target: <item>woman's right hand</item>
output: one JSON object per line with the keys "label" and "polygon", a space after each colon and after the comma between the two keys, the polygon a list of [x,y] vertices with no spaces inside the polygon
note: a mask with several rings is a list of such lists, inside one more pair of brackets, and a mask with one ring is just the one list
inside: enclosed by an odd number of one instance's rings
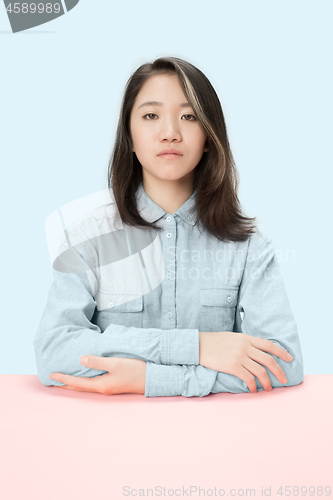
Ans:
{"label": "woman's right hand", "polygon": [[289,353],[269,340],[251,336],[243,333],[231,332],[226,331],[224,332],[199,332],[199,364],[216,371],[228,373],[237,376],[245,382],[251,392],[257,392],[257,388],[255,380],[255,375],[266,391],[272,390],[270,379],[264,366],[268,368],[283,385],[287,382],[284,371],[270,354],[277,356],[285,361],[290,362],[293,358],[289,358]]}

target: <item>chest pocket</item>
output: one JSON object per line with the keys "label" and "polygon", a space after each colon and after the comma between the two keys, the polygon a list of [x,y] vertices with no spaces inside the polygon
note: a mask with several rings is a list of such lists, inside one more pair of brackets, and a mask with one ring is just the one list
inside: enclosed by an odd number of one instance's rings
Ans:
{"label": "chest pocket", "polygon": [[199,330],[201,332],[233,331],[238,294],[239,287],[235,286],[228,287],[200,289],[200,303]]}
{"label": "chest pocket", "polygon": [[118,305],[115,305],[119,299],[119,294],[113,297],[112,294],[108,294],[108,308],[96,313],[98,316],[98,322],[104,330],[111,323],[117,324],[128,327],[135,327],[142,328],[143,306],[143,299],[142,295],[134,299]]}

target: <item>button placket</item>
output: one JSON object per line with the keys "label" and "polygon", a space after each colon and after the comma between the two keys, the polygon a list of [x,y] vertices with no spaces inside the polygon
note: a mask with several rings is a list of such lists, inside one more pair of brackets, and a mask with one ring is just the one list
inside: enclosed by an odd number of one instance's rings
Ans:
{"label": "button placket", "polygon": [[[166,219],[167,222],[171,222],[173,218],[172,216],[167,216]],[[172,233],[168,232],[166,235],[167,238],[171,238],[172,237]]]}
{"label": "button placket", "polygon": [[170,246],[167,244],[165,248],[167,256],[166,263],[167,261],[168,270],[164,284],[167,290],[163,306],[165,316],[166,320],[166,327],[169,328],[175,327],[175,318],[176,320],[175,311],[176,307],[175,300],[175,291],[176,283],[175,279],[171,279],[172,277],[172,272],[175,268],[176,258],[177,253],[175,248],[172,245],[172,241],[175,241],[176,237],[176,220],[172,215],[168,215],[165,219],[166,222],[169,223],[166,228],[165,236],[170,240]]}

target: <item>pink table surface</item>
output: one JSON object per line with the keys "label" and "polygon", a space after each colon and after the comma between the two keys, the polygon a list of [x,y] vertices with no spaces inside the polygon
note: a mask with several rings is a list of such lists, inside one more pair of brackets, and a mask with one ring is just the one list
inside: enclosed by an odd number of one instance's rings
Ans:
{"label": "pink table surface", "polygon": [[333,374],[327,375],[306,375],[303,384],[293,387],[274,389],[270,392],[235,394],[226,393],[212,394],[202,398],[167,397],[149,398],[133,394],[106,396],[96,393],[79,392],[44,386],[35,375],[0,375],[1,411],[0,500],[83,500],[92,498],[102,500],[130,498],[180,498],[267,497],[276,499],[291,498],[333,498]]}

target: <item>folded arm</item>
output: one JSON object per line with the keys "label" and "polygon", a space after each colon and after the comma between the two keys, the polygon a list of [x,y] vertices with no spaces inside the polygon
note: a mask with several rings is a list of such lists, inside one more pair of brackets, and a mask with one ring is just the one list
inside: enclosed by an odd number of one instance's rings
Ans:
{"label": "folded arm", "polygon": [[63,273],[53,270],[54,279],[49,292],[46,306],[33,342],[39,379],[45,385],[61,385],[49,379],[50,373],[57,372],[77,376],[94,377],[106,372],[87,368],[81,365],[79,358],[84,355],[111,356],[119,357],[136,358],[160,364],[170,365],[174,364],[199,365],[199,331],[195,329],[173,329],[165,330],[154,328],[145,328],[127,327],[115,324],[111,324],[102,332],[98,326],[91,322],[96,306],[86,273]]}
{"label": "folded arm", "polygon": [[[258,250],[252,262],[247,262],[242,282],[240,284],[234,331],[269,340],[293,355],[293,360],[289,362],[285,361],[279,357],[272,355],[275,361],[282,367],[288,382],[282,383],[267,369],[272,388],[299,385],[304,379],[302,353],[296,323],[288,299],[281,271],[276,257],[274,248],[271,241],[265,241]],[[181,395],[186,397],[197,396],[201,397],[212,393],[229,392],[234,393],[251,392],[245,382],[237,376],[207,368],[203,366],[159,366],[151,362],[147,363],[145,396],[168,396]],[[264,389],[257,377],[255,377],[258,392]]]}

